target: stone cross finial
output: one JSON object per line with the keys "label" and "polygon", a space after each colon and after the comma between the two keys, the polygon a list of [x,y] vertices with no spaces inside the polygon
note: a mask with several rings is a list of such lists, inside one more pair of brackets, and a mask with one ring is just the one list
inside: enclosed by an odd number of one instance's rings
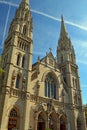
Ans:
{"label": "stone cross finial", "polygon": [[49,48],[50,52],[52,52],[52,48]]}

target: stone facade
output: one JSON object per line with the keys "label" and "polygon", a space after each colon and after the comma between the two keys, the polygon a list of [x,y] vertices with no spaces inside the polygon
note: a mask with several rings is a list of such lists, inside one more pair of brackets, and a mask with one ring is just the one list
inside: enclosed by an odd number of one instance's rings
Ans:
{"label": "stone facade", "polygon": [[85,130],[85,120],[82,107],[82,101],[78,71],[78,67],[76,63],[76,59],[74,49],[65,27],[63,16],[61,19],[61,24],[60,37],[58,43],[56,60],[51,51],[45,55],[41,60],[39,57],[36,63],[32,65],[32,50],[33,46],[32,29],[32,18],[29,5],[28,0],[22,0],[19,7],[16,11],[14,18],[10,26],[7,39],[5,40],[4,47],[2,55],[2,66],[5,71],[0,78],[1,78],[0,87],[0,130],[46,130],[47,127],[53,130]]}

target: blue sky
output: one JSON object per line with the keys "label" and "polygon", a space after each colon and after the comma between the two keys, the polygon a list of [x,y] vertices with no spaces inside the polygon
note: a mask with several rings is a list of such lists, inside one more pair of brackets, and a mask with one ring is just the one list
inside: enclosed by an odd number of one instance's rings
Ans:
{"label": "blue sky", "polygon": [[[66,0],[68,1],[62,0],[43,0],[45,1],[39,0],[30,0],[30,4],[33,20],[33,40],[34,44],[33,53],[33,62],[35,62],[37,60],[38,54],[41,58],[46,55],[46,52],[49,52],[49,48],[52,48],[52,53],[53,51],[54,56],[56,56],[56,52],[58,41],[59,36],[60,32],[60,20],[62,13],[63,15],[68,33],[70,37],[75,50],[76,55],[77,63],[79,67],[79,71],[81,84],[82,95],[83,99],[83,103],[86,104],[87,102],[87,0],[82,0],[84,1],[78,0]],[[21,1],[22,0],[0,0],[0,53],[2,52],[3,44],[8,32],[8,29],[12,19],[14,16],[15,11]]]}

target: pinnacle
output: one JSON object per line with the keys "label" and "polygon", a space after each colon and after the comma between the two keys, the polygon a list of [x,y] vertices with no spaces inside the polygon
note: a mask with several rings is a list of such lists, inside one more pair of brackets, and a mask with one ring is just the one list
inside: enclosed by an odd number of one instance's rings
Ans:
{"label": "pinnacle", "polygon": [[64,24],[63,14],[61,17],[61,28],[60,33],[60,37],[64,36],[68,36],[68,34],[66,30],[65,23]]}

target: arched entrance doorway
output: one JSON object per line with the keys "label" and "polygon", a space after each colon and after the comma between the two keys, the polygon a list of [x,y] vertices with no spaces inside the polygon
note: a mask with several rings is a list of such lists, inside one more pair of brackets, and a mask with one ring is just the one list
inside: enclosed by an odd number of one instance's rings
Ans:
{"label": "arched entrance doorway", "polygon": [[60,130],[66,130],[66,117],[62,115],[60,118]]}
{"label": "arched entrance doorway", "polygon": [[17,111],[13,108],[10,113],[8,123],[8,130],[11,130],[16,129],[17,130],[18,128],[18,122],[19,124],[18,119],[18,115]]}
{"label": "arched entrance doorway", "polygon": [[49,128],[52,130],[54,130],[54,121],[52,117],[52,115],[50,115],[49,118]]}
{"label": "arched entrance doorway", "polygon": [[55,113],[56,112],[52,112],[49,117],[49,128],[52,130],[57,130],[57,117]]}
{"label": "arched entrance doorway", "polygon": [[38,117],[38,125],[37,128],[38,126],[37,130],[45,130],[45,121],[43,113],[41,112]]}
{"label": "arched entrance doorway", "polygon": [[77,120],[77,130],[81,130],[81,121],[79,117]]}

